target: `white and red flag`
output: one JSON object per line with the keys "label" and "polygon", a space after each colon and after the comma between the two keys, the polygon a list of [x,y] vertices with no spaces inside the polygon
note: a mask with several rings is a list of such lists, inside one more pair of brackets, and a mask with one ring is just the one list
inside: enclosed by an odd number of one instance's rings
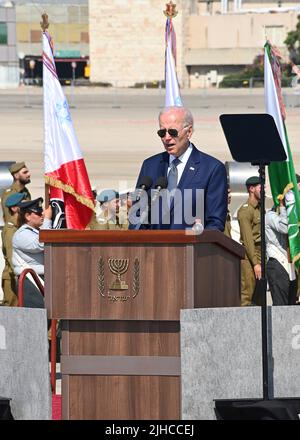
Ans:
{"label": "white and red flag", "polygon": [[50,199],[61,199],[64,203],[65,217],[67,229],[85,229],[91,219],[94,208],[94,201],[90,183],[83,157],[75,133],[67,100],[62,89],[57,74],[53,54],[53,47],[52,40],[49,33],[46,30],[43,34],[43,84],[44,106],[44,150],[45,172],[45,181],[50,187]]}

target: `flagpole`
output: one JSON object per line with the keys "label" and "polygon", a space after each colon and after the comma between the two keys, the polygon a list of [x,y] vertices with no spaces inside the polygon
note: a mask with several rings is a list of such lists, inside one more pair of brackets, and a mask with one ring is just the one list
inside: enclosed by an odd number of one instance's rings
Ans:
{"label": "flagpole", "polygon": [[[40,23],[43,34],[49,27],[48,15],[45,11],[42,15],[42,20]],[[49,192],[50,192],[49,188],[49,184],[45,183],[45,208],[48,208],[50,203],[50,196]]]}
{"label": "flagpole", "polygon": [[262,338],[262,355],[263,377],[263,396],[264,400],[270,400],[269,373],[270,370],[269,365],[268,351],[269,347],[268,334],[268,319],[267,296],[266,262],[266,249],[265,226],[265,166],[269,165],[271,161],[266,161],[258,164],[259,166],[259,172],[261,187],[260,208],[261,220],[260,218],[261,248],[261,280],[263,292],[261,310]]}

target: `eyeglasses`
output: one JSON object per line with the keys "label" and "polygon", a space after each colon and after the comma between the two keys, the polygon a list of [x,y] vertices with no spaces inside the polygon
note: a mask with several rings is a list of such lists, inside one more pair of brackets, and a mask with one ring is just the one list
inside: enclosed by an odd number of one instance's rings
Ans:
{"label": "eyeglasses", "polygon": [[[178,131],[177,129],[169,128],[170,129],[162,128],[164,129],[159,129],[157,132],[158,136],[161,138],[165,137],[167,132],[168,132],[169,135],[174,138],[178,137],[179,133],[181,130]],[[188,126],[182,128],[184,129],[189,127]]]}
{"label": "eyeglasses", "polygon": [[42,216],[43,214],[43,212],[39,212],[31,210],[28,212],[33,213],[38,216]]}

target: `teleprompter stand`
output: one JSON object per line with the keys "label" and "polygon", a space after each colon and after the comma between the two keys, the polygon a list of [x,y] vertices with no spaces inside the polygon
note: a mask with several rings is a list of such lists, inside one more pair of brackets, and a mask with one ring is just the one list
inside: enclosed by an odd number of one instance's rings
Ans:
{"label": "teleprompter stand", "polygon": [[238,162],[249,162],[253,165],[259,166],[259,174],[261,186],[261,202],[260,206],[261,228],[261,269],[262,277],[259,283],[261,300],[262,348],[263,394],[263,399],[215,400],[215,411],[218,419],[235,420],[241,419],[258,420],[268,419],[273,420],[286,420],[299,419],[300,407],[300,398],[287,398],[275,399],[270,396],[270,388],[269,384],[270,370],[268,355],[269,337],[268,333],[267,302],[266,255],[265,230],[265,167],[272,162],[278,162],[286,160],[286,154],[273,117],[268,114],[224,114],[219,117],[233,159]]}

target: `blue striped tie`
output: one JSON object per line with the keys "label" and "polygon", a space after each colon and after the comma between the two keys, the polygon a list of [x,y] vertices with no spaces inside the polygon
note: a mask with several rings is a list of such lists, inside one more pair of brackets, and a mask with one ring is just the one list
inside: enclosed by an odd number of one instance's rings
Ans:
{"label": "blue striped tie", "polygon": [[175,158],[172,162],[170,166],[171,166],[168,176],[168,188],[169,192],[173,191],[177,186],[178,182],[178,171],[177,167],[178,165],[181,161],[177,158]]}

